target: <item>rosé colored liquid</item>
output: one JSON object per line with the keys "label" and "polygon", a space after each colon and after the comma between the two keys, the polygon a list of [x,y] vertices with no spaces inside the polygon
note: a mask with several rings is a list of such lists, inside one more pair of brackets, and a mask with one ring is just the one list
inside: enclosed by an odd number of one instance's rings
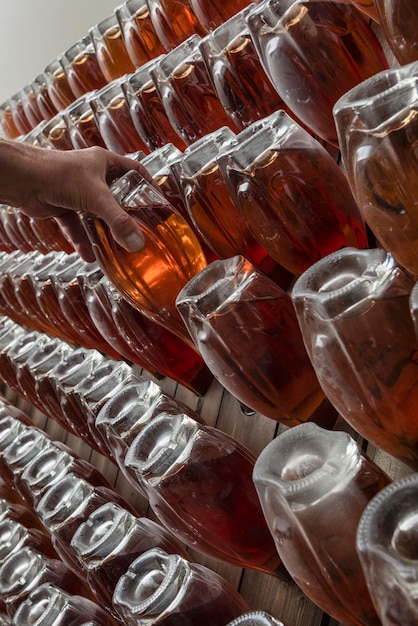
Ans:
{"label": "ros\u00e9 colored liquid", "polygon": [[153,25],[147,5],[145,4],[128,20],[123,24],[123,32],[125,45],[129,55],[134,65],[138,68],[150,60],[166,52],[157,36]]}
{"label": "ros\u00e9 colored liquid", "polygon": [[196,60],[192,62],[186,62],[177,67],[170,77],[169,85],[162,87],[164,102],[168,117],[172,125],[188,145],[200,138],[224,126],[230,127],[233,132],[237,130],[234,124],[222,105],[215,91],[203,60]]}
{"label": "ros\u00e9 colored liquid", "polygon": [[209,31],[213,30],[219,26],[224,22],[248,6],[247,0],[212,0],[211,2],[207,2],[207,0],[190,0],[190,4],[199,21],[204,28]]}
{"label": "ros\u00e9 colored liquid", "polygon": [[321,137],[332,143],[337,144],[337,136],[331,108],[342,95],[367,78],[387,68],[387,61],[375,35],[365,20],[354,7],[336,2],[318,0],[314,2],[299,2],[297,11],[278,34],[274,34],[261,44],[265,51],[264,55],[272,81],[279,93],[292,111],[303,123]]}
{"label": "ros\u00e9 colored liquid", "polygon": [[75,149],[80,149],[92,146],[99,146],[104,148],[106,147],[95,120],[93,112],[88,112],[81,116],[70,128],[70,133],[72,144]]}
{"label": "ros\u00e9 colored liquid", "polygon": [[[347,515],[347,495],[343,489],[333,494],[332,522],[331,524],[328,498],[321,498],[313,507],[301,507],[293,512],[305,532],[300,534],[295,527],[297,523],[284,517],[274,533],[276,541],[280,541],[280,551],[284,564],[288,566],[292,577],[313,602],[335,617],[339,622],[361,626],[381,626],[370,597],[360,562],[353,558],[356,531],[360,517],[370,500],[390,482],[382,472],[364,468],[364,471],[359,470],[356,475],[356,486],[350,486],[351,493],[357,492],[356,499],[352,494],[350,511]],[[320,564],[322,559],[326,559],[332,572],[332,580],[325,576]],[[351,578],[352,593],[347,593],[347,587]],[[310,547],[306,547],[306,537],[310,538]],[[337,614],[337,606],[341,606],[341,612]],[[317,555],[316,559],[312,558],[313,554]],[[321,582],[319,586],[317,580]]]}
{"label": "ros\u00e9 colored liquid", "polygon": [[[133,217],[137,216],[146,239],[146,247],[138,253],[130,253],[116,243],[110,235],[106,225],[96,218],[90,226],[90,235],[93,240],[99,243],[98,252],[103,271],[132,305],[158,323],[162,323],[173,332],[193,345],[176,308],[175,301],[179,292],[188,280],[206,266],[206,260],[198,241],[182,218],[165,206],[158,205],[145,207],[138,210],[130,208],[126,209]],[[129,280],[125,273],[127,269],[129,273]]]}
{"label": "ros\u00e9 colored liquid", "polygon": [[64,109],[75,100],[75,96],[70,87],[67,77],[62,68],[59,68],[49,77],[48,90],[49,95],[55,107],[59,111]]}
{"label": "ros\u00e9 colored liquid", "polygon": [[103,35],[101,40],[96,40],[96,54],[99,66],[104,76],[109,83],[123,75],[134,72],[135,68],[130,59],[123,41],[121,31],[119,27],[114,26],[108,29]]}
{"label": "ros\u00e9 colored liquid", "polygon": [[149,149],[137,132],[133,123],[128,104],[123,97],[115,97],[110,103],[106,110],[98,112],[98,123],[102,137],[107,147],[111,150],[121,154],[133,153],[139,150],[148,153]]}
{"label": "ros\u00e9 colored liquid", "polygon": [[[178,536],[188,544],[205,553],[240,565],[271,572],[279,566],[280,562],[271,536],[262,513],[257,495],[251,479],[253,464],[239,449],[225,452],[215,452],[215,447],[209,449],[203,435],[199,440],[204,451],[199,452],[199,442],[195,446],[192,454],[197,456],[197,462],[190,459],[170,475],[162,479],[156,487],[156,495],[149,493],[151,506],[168,527],[176,527]],[[169,503],[169,510],[162,501]],[[197,529],[197,532],[190,532],[190,528]],[[243,532],[243,523],[245,519],[245,532]]]}
{"label": "ros\u00e9 colored liquid", "polygon": [[6,106],[2,111],[1,116],[1,122],[2,130],[4,134],[7,139],[14,139],[21,134],[15,123],[10,106]]}
{"label": "ros\u00e9 colored liquid", "polygon": [[182,151],[187,145],[173,127],[167,116],[167,113],[164,107],[158,92],[151,79],[141,88],[136,91],[136,100],[131,99],[131,116],[135,127],[138,133],[147,143],[152,149],[161,147],[170,142]]}
{"label": "ros\u00e9 colored liquid", "polygon": [[67,68],[67,78],[72,90],[77,97],[79,97],[91,91],[104,87],[107,82],[101,70],[97,60],[95,52],[86,50],[77,55]]}
{"label": "ros\u00e9 colored liquid", "polygon": [[31,227],[35,234],[45,247],[50,251],[63,251],[69,253],[74,252],[74,249],[72,245],[66,238],[55,220],[51,218],[40,219],[30,218],[31,223]]}
{"label": "ros\u00e9 colored liquid", "polygon": [[256,166],[246,172],[235,169],[233,163],[228,169],[231,185],[235,189],[241,213],[253,234],[275,260],[294,274],[299,275],[318,260],[339,249],[349,246],[360,248],[368,248],[366,231],[356,203],[349,190],[347,181],[342,173],[338,171],[332,158],[324,154],[323,150],[283,147],[278,150],[270,150],[263,161],[259,159]]}
{"label": "ros\u00e9 colored liquid", "polygon": [[158,2],[155,0],[150,0],[148,3],[151,19],[158,38],[167,52],[173,49],[189,37],[195,34],[204,36],[205,31],[197,19],[188,1],[186,0],[161,0]]}

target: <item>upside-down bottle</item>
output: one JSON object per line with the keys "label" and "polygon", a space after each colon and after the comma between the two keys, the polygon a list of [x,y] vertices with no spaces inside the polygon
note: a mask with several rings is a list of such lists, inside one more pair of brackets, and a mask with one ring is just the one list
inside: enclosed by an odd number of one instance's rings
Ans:
{"label": "upside-down bottle", "polygon": [[116,617],[122,618],[115,610],[112,604],[113,593],[118,580],[127,570],[130,564],[139,556],[151,548],[159,548],[171,554],[178,554],[187,559],[188,555],[181,543],[176,540],[169,531],[150,519],[137,517],[113,503],[109,502],[91,513],[87,520],[80,524],[71,541],[71,547],[86,572],[88,582],[100,603],[104,607]]}
{"label": "upside-down bottle", "polygon": [[135,473],[141,493],[145,492],[153,510],[163,524],[173,532],[178,539],[202,553],[222,561],[266,572],[281,578],[285,575],[263,516],[252,481],[252,475],[255,459],[249,450],[232,437],[215,428],[200,424],[186,415],[162,413],[147,424],[133,441],[125,457],[125,465]]}
{"label": "upside-down bottle", "polygon": [[111,186],[112,193],[123,209],[137,219],[145,237],[145,246],[141,251],[133,253],[127,251],[115,242],[106,224],[97,216],[85,215],[83,221],[95,251],[98,262],[104,273],[128,301],[145,314],[178,335],[192,346],[194,346],[175,307],[175,299],[179,291],[189,279],[206,266],[206,260],[201,247],[194,233],[181,216],[177,214],[160,192],[146,181],[138,173],[132,171],[119,179]]}
{"label": "upside-down bottle", "polygon": [[89,34],[94,47],[97,61],[101,71],[107,82],[110,83],[114,80],[127,73],[133,72],[135,68],[129,56],[124,42],[122,36],[121,28],[119,24],[115,13],[112,14],[100,21],[89,29]]}
{"label": "upside-down bottle", "polygon": [[76,573],[81,574],[85,580],[85,570],[81,566],[77,556],[71,547],[71,540],[78,527],[87,519],[93,511],[106,504],[112,502],[135,515],[136,511],[115,491],[104,486],[94,486],[81,477],[69,472],[47,490],[37,503],[34,510],[37,516],[51,536],[52,545],[63,562]]}
{"label": "upside-down bottle", "polygon": [[146,0],[127,0],[114,10],[122,31],[123,38],[129,57],[136,68],[140,67],[149,61],[164,53],[165,49],[157,36]]}
{"label": "upside-down bottle", "polygon": [[149,622],[166,626],[222,626],[248,609],[248,605],[233,587],[225,579],[202,565],[191,563],[178,555],[170,555],[159,549],[154,549],[146,552],[135,560],[116,585],[113,601],[114,606],[123,616],[123,621],[126,626],[137,626]]}
{"label": "upside-down bottle", "polygon": [[261,122],[253,124],[237,137],[237,142],[217,157],[217,162],[225,180],[230,196],[255,240],[267,251],[269,255],[293,274],[299,275],[317,260],[336,250],[349,246],[360,248],[368,248],[366,229],[359,209],[351,192],[347,179],[335,161],[319,142],[281,110],[273,113]]}
{"label": "upside-down bottle", "polygon": [[359,522],[357,534],[357,549],[371,596],[383,626],[415,626],[418,619],[418,605],[415,590],[418,578],[418,560],[416,536],[417,532],[417,501],[418,485],[417,474],[411,474],[395,481],[377,494],[367,506]]}
{"label": "upside-down bottle", "polygon": [[338,140],[332,110],[334,103],[345,93],[363,80],[388,68],[388,62],[373,30],[364,17],[357,9],[349,4],[326,0],[317,1],[303,0],[266,0],[255,7],[247,17],[248,23],[253,41],[267,74],[286,105],[303,124],[324,140],[338,146]]}
{"label": "upside-down bottle", "polygon": [[417,161],[415,150],[415,138],[418,132],[418,121],[414,113],[418,100],[416,87],[418,83],[418,62],[378,73],[347,92],[335,103],[333,111],[340,144],[342,162],[353,193],[365,221],[382,247],[389,251],[401,265],[414,274],[418,276],[418,262],[416,252],[418,237],[418,228],[415,217],[416,206],[415,202],[418,186],[415,174]]}
{"label": "upside-down bottle", "polygon": [[14,626],[70,626],[114,626],[118,625],[106,611],[91,600],[82,596],[67,593],[57,586],[51,583],[43,583],[38,589],[34,589],[29,595],[19,606],[13,618]]}
{"label": "upside-down bottle", "polygon": [[149,9],[150,17],[159,40],[167,52],[178,46],[193,34],[202,35],[206,32],[195,15],[190,3],[186,0],[146,0]]}
{"label": "upside-down bottle", "polygon": [[[335,412],[330,407],[328,416],[322,415],[321,406],[324,402],[324,395],[306,351],[290,297],[285,291],[240,255],[229,259],[212,262],[181,290],[177,298],[177,305],[185,324],[205,361],[215,377],[233,396],[246,406],[290,427],[308,420],[335,420]],[[321,412],[315,416],[317,408]]]}
{"label": "upside-down bottle", "polygon": [[415,417],[416,400],[418,391],[417,339],[409,306],[410,295],[416,281],[397,264],[391,255],[382,249],[360,250],[347,248],[321,259],[302,274],[293,287],[291,296],[294,304],[307,351],[326,396],[343,418],[367,440],[415,469],[418,467],[418,427]]}
{"label": "upside-down bottle", "polygon": [[308,597],[324,611],[342,623],[360,626],[379,626],[380,622],[368,590],[356,548],[357,527],[362,513],[372,498],[391,481],[389,477],[374,463],[364,455],[356,442],[347,433],[322,429],[314,424],[303,424],[282,433],[261,452],[255,464],[253,478],[268,525],[275,541],[278,553],[292,578]]}
{"label": "upside-down bottle", "polygon": [[127,479],[134,485],[136,489],[140,488],[134,471],[126,466],[125,459],[128,450],[131,444],[140,431],[151,421],[159,415],[163,413],[175,415],[185,414],[198,422],[202,422],[201,418],[189,407],[175,398],[163,392],[161,388],[152,381],[145,380],[140,383],[125,387],[117,392],[101,409],[97,416],[95,423],[96,428],[100,433],[112,456]]}

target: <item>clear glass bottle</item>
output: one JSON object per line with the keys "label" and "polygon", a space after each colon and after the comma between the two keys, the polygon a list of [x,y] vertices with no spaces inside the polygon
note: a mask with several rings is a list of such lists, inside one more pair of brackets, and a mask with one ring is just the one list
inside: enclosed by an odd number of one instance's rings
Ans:
{"label": "clear glass bottle", "polygon": [[188,415],[197,422],[202,422],[201,418],[186,405],[163,391],[160,387],[150,380],[145,380],[135,385],[130,385],[118,391],[101,409],[97,416],[95,423],[97,429],[110,450],[113,457],[126,478],[138,489],[138,482],[135,476],[135,472],[126,467],[125,460],[126,454],[132,442],[145,426],[161,413],[166,413],[175,415],[184,414]]}
{"label": "clear glass bottle", "polygon": [[164,525],[172,531],[179,540],[208,556],[240,566],[254,569],[282,577],[284,573],[260,507],[252,480],[252,474],[255,458],[239,441],[217,429],[197,423],[187,415],[173,415],[162,413],[143,428],[133,441],[125,457],[125,466],[135,472],[140,491],[146,493],[153,511]]}
{"label": "clear glass bottle", "polygon": [[307,354],[289,295],[270,279],[259,271],[242,256],[229,259],[213,262],[186,285],[177,297],[177,305],[184,322],[214,377],[238,400],[255,411],[289,426],[311,419],[325,399]]}
{"label": "clear glass bottle", "polygon": [[224,178],[231,198],[255,240],[265,249],[274,260],[294,275],[299,275],[312,264],[332,252],[348,246],[367,249],[368,243],[365,225],[344,173],[324,147],[282,110],[273,113],[262,121],[253,125],[238,135],[236,144],[217,157],[217,162]]}
{"label": "clear glass bottle", "polygon": [[161,550],[156,549],[148,551],[134,561],[116,585],[113,602],[118,611],[123,615],[123,621],[126,626],[136,626],[151,621],[155,624],[167,626],[223,626],[238,615],[248,610],[248,606],[244,600],[228,582],[216,573],[201,565],[190,563],[178,555],[169,555]]}
{"label": "clear glass bottle", "polygon": [[165,50],[157,35],[151,18],[150,11],[145,0],[126,0],[114,10],[121,28],[123,38],[129,57],[136,68],[141,67],[149,61],[162,54],[164,54]]}
{"label": "clear glass bottle", "polygon": [[386,40],[400,65],[405,65],[412,62],[418,61],[418,18],[415,5],[408,0],[402,0],[395,3],[390,0],[374,0],[375,10]]}
{"label": "clear glass bottle", "polygon": [[345,93],[334,105],[333,112],[340,144],[342,162],[352,190],[365,221],[382,247],[391,252],[398,262],[414,275],[418,275],[418,262],[416,252],[418,229],[415,218],[418,183],[416,174],[417,158],[414,141],[418,131],[418,121],[414,113],[418,100],[416,86],[418,82],[418,62],[379,73]]}
{"label": "clear glass bottle", "polygon": [[151,548],[159,548],[171,554],[178,554],[187,559],[188,555],[183,547],[169,531],[150,519],[135,517],[126,510],[110,502],[92,512],[88,518],[80,524],[71,541],[71,547],[87,574],[87,580],[100,603],[104,607],[117,618],[123,618],[114,608],[112,602],[113,592],[118,581],[135,559]]}
{"label": "clear glass bottle", "polygon": [[325,394],[343,418],[360,434],[375,445],[413,468],[418,468],[418,426],[415,418],[418,387],[416,352],[418,345],[409,307],[409,299],[415,280],[397,264],[391,255],[382,249],[360,250],[346,248],[317,262],[296,281],[291,293],[307,351]]}
{"label": "clear glass bottle", "polygon": [[364,16],[354,7],[347,3],[325,0],[318,1],[300,0],[265,0],[253,9],[247,19],[254,43],[267,74],[287,106],[302,123],[320,137],[334,145],[339,145],[331,107],[343,94],[363,80],[389,67],[379,41]]}
{"label": "clear glass bottle", "polygon": [[104,486],[94,486],[85,479],[71,472],[69,472],[49,488],[36,504],[34,509],[38,518],[50,534],[52,543],[57,553],[65,564],[74,571],[85,576],[85,570],[81,567],[78,559],[71,547],[71,540],[79,525],[87,519],[91,513],[105,504],[112,502],[133,514],[137,514],[134,508],[115,491]]}
{"label": "clear glass bottle", "polygon": [[166,111],[168,119],[173,127],[188,146],[198,139],[224,126],[229,126],[233,131],[237,128],[223,107],[218,97],[199,48],[200,38],[196,33],[184,41],[172,51],[164,55],[160,59],[150,71],[151,76],[158,91]]}
{"label": "clear glass bottle", "polygon": [[132,216],[137,219],[145,237],[145,247],[138,253],[128,252],[116,243],[102,219],[87,214],[83,220],[97,257],[98,262],[104,273],[120,292],[135,307],[182,338],[194,347],[175,306],[175,298],[186,282],[206,265],[206,259],[199,243],[193,232],[182,217],[178,215],[163,196],[137,173],[133,171],[118,179],[111,187],[112,193],[121,206]]}
{"label": "clear glass bottle", "polygon": [[374,463],[364,455],[354,439],[344,432],[325,430],[314,424],[304,424],[283,432],[266,447],[256,461],[253,477],[263,510],[279,554],[291,577],[307,596],[324,611],[342,623],[363,626],[378,626],[380,622],[369,594],[356,548],[356,532],[361,515],[372,498],[391,481],[389,477]]}
{"label": "clear glass bottle", "polygon": [[417,527],[417,510],[418,474],[412,474],[396,481],[386,487],[372,499],[366,508],[359,522],[357,536],[357,549],[363,568],[370,594],[374,602],[383,626],[415,626],[418,619],[418,605],[415,591],[418,578]]}
{"label": "clear glass bottle", "polygon": [[59,560],[46,557],[36,550],[29,547],[25,547],[8,557],[0,567],[0,595],[5,603],[8,615],[13,616],[20,604],[25,600],[32,590],[36,589],[43,583],[49,582],[70,593],[90,597],[88,586],[84,583]]}
{"label": "clear glass bottle", "polygon": [[89,34],[94,48],[97,61],[100,69],[108,84],[125,74],[133,72],[135,68],[129,56],[122,36],[122,32],[115,13],[113,13],[89,28]]}
{"label": "clear glass bottle", "polygon": [[56,585],[45,583],[38,588],[32,591],[29,595],[19,606],[13,618],[14,626],[70,626],[113,626],[117,624],[106,611],[90,600],[79,595],[73,595],[65,592]]}

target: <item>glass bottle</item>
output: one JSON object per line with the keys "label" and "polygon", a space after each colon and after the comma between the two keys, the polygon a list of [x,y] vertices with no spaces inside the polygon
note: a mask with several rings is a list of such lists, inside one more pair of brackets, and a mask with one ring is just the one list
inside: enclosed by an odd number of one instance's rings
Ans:
{"label": "glass bottle", "polygon": [[37,528],[28,528],[19,522],[8,517],[0,520],[0,565],[3,564],[10,554],[14,554],[23,548],[27,546],[36,550],[49,558],[57,558],[56,553],[51,544],[49,536]]}
{"label": "glass bottle", "polygon": [[108,84],[125,74],[133,72],[135,68],[129,56],[124,42],[122,36],[122,32],[115,13],[112,14],[100,21],[89,29],[89,34],[94,47],[97,61],[101,71]]}
{"label": "glass bottle", "polygon": [[416,10],[412,3],[407,0],[399,1],[395,3],[390,0],[374,0],[375,8],[380,24],[387,42],[400,65],[404,65],[418,60],[418,18]]}
{"label": "glass bottle", "polygon": [[73,244],[68,240],[56,221],[53,217],[40,219],[31,217],[29,218],[31,227],[35,234],[49,252],[52,251],[62,251],[68,254],[74,252]]}
{"label": "glass bottle", "polygon": [[68,80],[67,76],[60,62],[59,58],[56,58],[47,65],[44,69],[45,82],[47,86],[47,90],[50,98],[57,111],[61,111],[71,104],[75,100],[76,96],[73,92]]}
{"label": "glass bottle", "polygon": [[297,280],[292,291],[292,298],[308,353],[325,394],[343,418],[360,434],[375,445],[413,468],[418,468],[418,432],[415,416],[417,385],[417,340],[409,308],[410,295],[415,280],[396,263],[391,255],[382,249],[362,250],[347,248],[318,261]]}
{"label": "glass bottle", "polygon": [[0,497],[12,502],[23,503],[22,498],[8,472],[7,467],[2,460],[5,452],[8,448],[21,433],[29,427],[29,424],[18,419],[7,411],[4,411],[0,418]]}
{"label": "glass bottle", "polygon": [[76,252],[64,258],[59,268],[57,267],[55,272],[50,274],[50,277],[62,315],[71,323],[80,337],[79,342],[83,346],[96,349],[116,360],[121,360],[121,356],[105,339],[99,332],[90,317],[78,279],[78,275],[86,268],[86,264]]}
{"label": "glass bottle", "polygon": [[11,140],[15,139],[20,136],[20,132],[15,123],[13,117],[11,108],[10,104],[7,100],[0,104],[0,122],[2,133],[7,139]]}
{"label": "glass bottle", "polygon": [[58,559],[50,559],[31,547],[26,546],[14,554],[10,555],[0,567],[0,595],[5,603],[8,614],[12,617],[16,611],[20,603],[24,601],[32,590],[38,588],[41,584],[46,582],[54,584],[65,591],[77,595],[90,596],[88,587]]}
{"label": "glass bottle", "polygon": [[8,99],[8,103],[9,103],[13,121],[21,136],[23,136],[30,132],[32,128],[27,118],[19,92],[12,96]]}
{"label": "glass bottle", "polygon": [[336,130],[332,114],[332,106],[343,94],[363,80],[387,68],[388,64],[380,44],[371,27],[356,8],[348,4],[326,0],[317,1],[303,0],[265,0],[253,9],[247,18],[253,41],[267,74],[281,97],[293,114],[318,136],[334,145],[338,145]]}
{"label": "glass bottle", "polygon": [[[110,342],[111,328],[116,329],[119,337],[131,351],[131,355],[128,360],[142,367],[157,379],[167,376],[178,382],[198,395],[204,395],[213,379],[202,358],[198,353],[182,340],[171,332],[147,317],[135,308],[127,301],[104,275],[97,283],[92,277],[87,276],[83,284],[83,288],[90,314],[96,325],[101,327],[102,334],[105,329],[104,316],[106,312],[108,323],[108,328],[105,335]],[[101,315],[100,321],[97,315]],[[118,348],[119,352],[123,350]]]}
{"label": "glass bottle", "polygon": [[21,474],[30,461],[36,457],[41,451],[51,443],[51,438],[43,431],[33,426],[26,428],[19,432],[15,439],[7,447],[4,451],[2,458],[2,464],[4,468],[4,475],[13,482],[18,490],[18,481]]}
{"label": "glass bottle", "polygon": [[190,0],[190,4],[200,23],[206,31],[210,32],[221,26],[225,22],[243,10],[248,6],[248,0],[216,0],[209,3],[204,0]]}
{"label": "glass bottle", "polygon": [[[90,350],[83,348],[79,348],[70,353],[67,358],[62,363],[58,364],[50,371],[49,378],[47,385],[53,392],[44,398],[48,404],[53,415],[62,418],[63,424],[66,429],[76,434],[73,430],[70,421],[67,417],[67,398],[73,389],[78,383],[86,378],[95,368],[106,361],[105,357],[96,350]],[[45,385],[38,384],[37,391],[40,395],[45,389]]]}
{"label": "glass bottle", "polygon": [[325,399],[304,346],[297,320],[289,295],[244,258],[238,256],[230,259],[213,262],[186,285],[177,298],[178,309],[199,351],[216,379],[240,402],[270,418],[291,426],[314,418],[314,413]]}
{"label": "glass bottle", "polygon": [[118,581],[135,559],[151,548],[159,548],[171,554],[178,554],[188,560],[188,555],[181,544],[165,529],[155,522],[146,518],[137,518],[122,508],[110,502],[92,512],[86,521],[80,524],[71,541],[71,547],[87,573],[87,581],[94,592],[101,605],[117,618],[123,617],[117,614],[112,603],[113,592]]}
{"label": "glass bottle", "polygon": [[137,69],[134,73],[124,77],[121,84],[125,97],[129,103],[132,120],[137,132],[151,151],[166,144],[171,143],[181,150],[185,148],[186,144],[171,123],[156,86],[151,76],[151,71],[160,61],[161,55]]}
{"label": "glass bottle", "polygon": [[[256,4],[242,3],[242,9],[227,20],[217,26],[215,30],[204,37],[200,43],[199,47],[220,101],[238,130],[242,130],[252,123],[286,107],[267,75],[263,67],[252,40],[246,18],[249,13]],[[201,2],[211,10],[213,3]]]}
{"label": "glass bottle", "polygon": [[123,38],[129,57],[136,68],[143,66],[144,64],[158,56],[166,52],[156,33],[154,27],[146,0],[127,0],[114,10],[122,31]]}
{"label": "glass bottle", "polygon": [[114,241],[107,227],[101,219],[91,215],[84,216],[83,221],[95,251],[97,260],[104,273],[127,300],[135,307],[182,338],[193,347],[192,343],[175,306],[175,298],[186,282],[206,265],[206,259],[199,243],[184,219],[176,213],[164,197],[138,174],[132,171],[116,181],[111,187],[114,197],[127,212],[138,220],[146,240],[144,248],[140,252],[134,253],[128,252]]}
{"label": "glass bottle", "polygon": [[23,109],[25,113],[26,117],[32,128],[33,128],[42,121],[43,118],[36,101],[36,96],[34,92],[33,86],[31,84],[27,84],[21,89],[20,93]]}
{"label": "glass bottle", "polygon": [[97,329],[110,345],[127,361],[131,363],[135,363],[146,370],[157,378],[161,377],[158,371],[153,369],[153,366],[147,361],[146,357],[141,360],[137,354],[130,348],[129,342],[125,339],[113,317],[112,310],[112,305],[103,286],[103,281],[107,280],[104,276],[102,271],[97,265],[93,264],[93,267],[78,274],[78,279],[90,317]]}
{"label": "glass bottle", "polygon": [[418,618],[418,608],[415,590],[418,574],[416,533],[417,529],[417,514],[416,497],[418,486],[417,473],[401,478],[385,488],[373,498],[366,508],[359,522],[357,536],[357,549],[371,596],[374,602],[383,626],[415,626]]}
{"label": "glass bottle", "polygon": [[390,479],[380,468],[364,455],[354,439],[344,432],[325,430],[314,424],[303,424],[282,433],[263,450],[255,464],[253,478],[267,522],[284,565],[293,579],[306,595],[325,612],[344,624],[379,626],[380,622],[369,594],[356,548],[356,532],[361,515],[369,502],[382,488],[389,484]]}
{"label": "glass bottle", "polygon": [[89,103],[94,115],[98,129],[107,148],[122,155],[140,150],[147,153],[149,150],[146,144],[136,130],[131,116],[129,104],[123,92],[121,87],[124,76],[119,80],[114,80],[104,87],[91,93],[88,98]]}
{"label": "glass bottle", "polygon": [[30,331],[17,336],[11,343],[7,343],[2,353],[2,369],[1,376],[4,382],[19,395],[24,397],[24,392],[17,381],[17,371],[19,364],[25,361],[35,349],[48,341],[48,336],[37,331]]}
{"label": "glass bottle", "polygon": [[108,451],[100,435],[95,426],[95,420],[99,411],[113,395],[126,386],[141,382],[143,379],[128,363],[106,360],[91,371],[89,375],[68,391],[61,401],[61,405],[73,429],[94,448],[106,455]]}
{"label": "glass bottle", "polygon": [[[26,399],[32,404],[42,411],[44,407],[39,401],[39,397],[36,388],[36,382],[42,375],[46,375],[56,364],[61,362],[73,349],[65,342],[58,338],[52,338],[43,343],[38,350],[36,348],[28,355],[26,360],[20,363],[16,371],[16,379]],[[50,416],[54,419],[54,414]]]}
{"label": "glass bottle", "polygon": [[38,589],[34,589],[19,606],[13,618],[14,626],[21,626],[74,626],[116,626],[116,622],[110,617],[108,613],[91,600],[79,595],[70,594],[65,592],[56,585],[44,583]]}
{"label": "glass bottle", "polygon": [[167,394],[156,384],[148,379],[136,384],[127,386],[120,390],[103,405],[96,418],[95,425],[120,469],[127,479],[138,489],[139,485],[134,471],[126,466],[125,459],[128,450],[134,439],[144,427],[161,413],[176,415],[185,414],[197,422],[203,423],[200,417],[189,407],[175,398]]}
{"label": "glass bottle", "polygon": [[106,146],[99,129],[91,106],[87,96],[81,96],[63,111],[63,117],[74,149],[80,149],[92,146],[98,146],[105,148]]}
{"label": "glass bottle", "polygon": [[208,556],[243,567],[259,570],[281,577],[285,576],[261,511],[252,480],[252,475],[255,459],[249,450],[232,437],[215,428],[200,424],[184,414],[172,415],[163,412],[146,425],[135,438],[126,454],[125,461],[127,468],[134,471],[141,492],[145,492],[153,510],[160,520],[181,541]]}
{"label": "glass bottle", "polygon": [[97,89],[104,87],[107,82],[100,68],[96,55],[93,43],[89,35],[87,35],[75,43],[64,52],[60,57],[60,62],[65,72],[69,85],[77,98]]}
{"label": "glass bottle", "polygon": [[158,91],[166,111],[168,119],[173,127],[187,145],[223,126],[227,126],[236,131],[234,124],[224,109],[219,99],[212,83],[199,48],[201,38],[197,35],[193,35],[170,52],[162,56],[150,71],[151,76]]}
{"label": "glass bottle", "polygon": [[116,585],[113,601],[116,608],[123,616],[123,621],[126,626],[136,626],[152,620],[154,624],[169,626],[224,626],[227,622],[248,609],[246,602],[225,579],[202,565],[190,563],[178,555],[170,555],[161,550],[155,549],[146,552],[135,560]]}
{"label": "glass bottle", "polygon": [[226,182],[231,197],[256,241],[279,263],[293,274],[299,275],[317,260],[336,250],[349,246],[360,248],[368,248],[365,225],[344,173],[323,146],[283,111],[278,111],[238,136],[236,145],[218,156],[217,161]]}
{"label": "glass bottle", "polygon": [[93,486],[86,479],[69,472],[48,489],[36,504],[35,509],[36,514],[51,536],[52,543],[57,553],[65,564],[76,573],[85,578],[85,570],[81,565],[76,554],[71,546],[71,541],[80,524],[87,520],[92,512],[111,501],[135,516],[135,510],[115,491],[104,486]]}
{"label": "glass bottle", "polygon": [[206,32],[195,15],[191,6],[187,0],[146,0],[152,22],[156,33],[166,52],[170,51],[195,34],[202,35]]}
{"label": "glass bottle", "polygon": [[285,626],[282,622],[278,620],[264,611],[256,611],[244,614],[232,621],[226,626]]}
{"label": "glass bottle", "polygon": [[110,489],[110,485],[102,473],[90,463],[79,457],[68,448],[59,442],[50,442],[50,444],[42,450],[28,463],[17,480],[17,487],[27,503],[34,508],[48,489],[59,481],[66,475],[70,473],[87,481],[93,486],[102,486]]}
{"label": "glass bottle", "polygon": [[48,121],[58,113],[58,111],[55,106],[52,102],[49,94],[44,73],[39,73],[33,80],[31,84],[32,87],[36,96],[36,103],[44,121]]}
{"label": "glass bottle", "polygon": [[416,252],[416,244],[418,240],[418,228],[415,217],[415,200],[418,187],[416,173],[415,137],[418,131],[418,123],[413,112],[417,103],[416,86],[418,79],[418,61],[402,67],[379,73],[342,96],[333,109],[340,142],[342,161],[354,195],[366,222],[380,244],[394,256],[399,263],[414,274],[418,275],[418,264]]}

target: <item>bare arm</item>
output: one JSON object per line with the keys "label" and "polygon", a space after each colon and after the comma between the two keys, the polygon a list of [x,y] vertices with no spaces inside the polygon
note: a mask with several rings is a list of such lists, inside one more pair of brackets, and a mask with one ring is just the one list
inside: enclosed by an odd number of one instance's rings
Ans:
{"label": "bare arm", "polygon": [[77,216],[77,212],[88,212],[98,215],[107,223],[113,236],[118,243],[132,252],[140,250],[144,244],[144,239],[137,222],[122,209],[114,199],[109,189],[109,183],[116,178],[133,169],[137,170],[143,177],[152,182],[148,173],[138,162],[98,147],[69,151],[57,151],[40,148],[27,144],[0,139],[0,202],[17,208],[27,215],[36,218],[55,217],[81,257],[88,261],[94,261],[94,256],[90,244]]}

